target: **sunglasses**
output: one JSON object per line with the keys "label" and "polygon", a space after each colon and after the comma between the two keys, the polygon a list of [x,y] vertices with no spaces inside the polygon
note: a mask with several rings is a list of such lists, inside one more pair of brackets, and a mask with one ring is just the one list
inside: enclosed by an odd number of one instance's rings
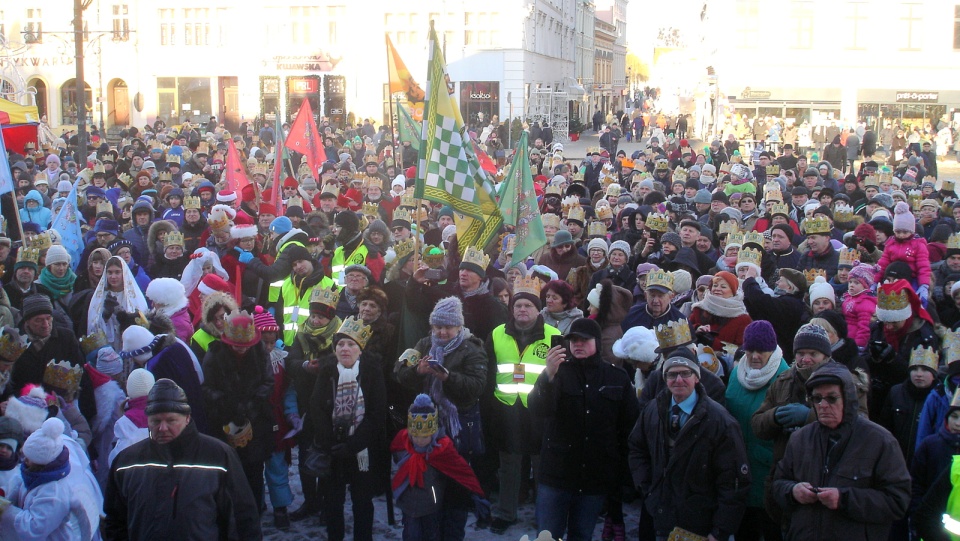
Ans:
{"label": "sunglasses", "polygon": [[842,399],[837,395],[833,395],[823,396],[814,394],[810,396],[810,401],[817,405],[821,404],[824,400],[825,401],[832,406]]}

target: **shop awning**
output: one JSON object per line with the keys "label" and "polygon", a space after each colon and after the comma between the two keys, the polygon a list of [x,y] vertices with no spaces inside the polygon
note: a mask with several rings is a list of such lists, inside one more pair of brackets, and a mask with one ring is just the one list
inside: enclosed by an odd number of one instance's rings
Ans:
{"label": "shop awning", "polygon": [[578,100],[587,95],[588,93],[586,89],[574,79],[569,77],[565,77],[562,82],[562,90],[566,91],[571,100]]}
{"label": "shop awning", "polygon": [[0,116],[3,124],[22,124],[40,121],[37,106],[25,106],[0,98]]}

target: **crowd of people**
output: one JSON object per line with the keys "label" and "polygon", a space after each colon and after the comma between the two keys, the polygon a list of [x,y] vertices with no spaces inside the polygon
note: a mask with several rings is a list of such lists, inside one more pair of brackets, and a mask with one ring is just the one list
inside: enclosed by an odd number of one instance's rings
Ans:
{"label": "crowd of people", "polygon": [[[275,142],[244,128],[235,136],[218,125],[130,129],[118,146],[94,145],[79,165],[58,145],[8,149],[18,208],[1,237],[0,352],[0,533],[9,539],[259,539],[263,516],[281,530],[309,520],[333,539],[372,540],[376,498],[381,496],[401,510],[404,540],[464,540],[470,513],[477,527],[502,535],[517,523],[520,505],[534,503],[537,529],[570,540],[613,540],[626,539],[625,506],[640,506],[640,540],[936,539],[960,534],[960,508],[952,508],[954,454],[960,454],[960,203],[952,181],[927,170],[920,149],[889,165],[866,159],[840,167],[783,144],[782,153],[762,152],[749,160],[715,140],[703,153],[676,136],[652,137],[644,152],[591,149],[583,160],[564,158],[562,147],[534,137],[529,156],[547,243],[523,261],[513,258],[519,239],[508,229],[489,247],[459,246],[453,208],[413,198],[417,174],[405,144],[395,154],[388,132],[364,125],[339,130],[320,118],[327,159],[315,172],[295,153],[274,187]],[[84,237],[80,253],[70,253],[53,224],[65,203],[75,204]],[[238,148],[249,184],[235,191],[225,177],[228,142]],[[295,510],[289,472],[298,475],[304,498]],[[353,526],[344,514],[349,491]]]}

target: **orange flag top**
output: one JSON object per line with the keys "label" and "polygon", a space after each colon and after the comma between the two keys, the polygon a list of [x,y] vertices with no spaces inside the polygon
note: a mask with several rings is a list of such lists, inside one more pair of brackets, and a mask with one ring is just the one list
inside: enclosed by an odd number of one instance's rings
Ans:
{"label": "orange flag top", "polygon": [[319,178],[319,170],[321,166],[327,159],[313,114],[312,108],[308,100],[304,99],[294,122],[290,129],[290,133],[284,144],[286,148],[303,154],[306,159],[315,178]]}
{"label": "orange flag top", "polygon": [[414,120],[422,121],[425,97],[425,92],[415,80],[403,61],[388,35],[385,35],[388,54],[388,65],[390,90],[390,94],[403,93],[408,104],[408,108]]}
{"label": "orange flag top", "polygon": [[228,188],[236,192],[238,198],[242,196],[240,193],[243,188],[250,184],[250,183],[240,159],[238,150],[231,138],[228,143],[228,153],[226,167],[226,179]]}

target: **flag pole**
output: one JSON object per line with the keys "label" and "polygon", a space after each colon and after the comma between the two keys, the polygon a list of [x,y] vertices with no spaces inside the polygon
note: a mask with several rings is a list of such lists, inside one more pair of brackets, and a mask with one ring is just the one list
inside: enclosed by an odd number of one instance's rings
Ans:
{"label": "flag pole", "polygon": [[23,246],[25,246],[25,237],[23,228],[19,213],[19,209],[17,201],[15,195],[15,191],[11,191],[7,193],[9,193],[11,198],[14,212],[13,212],[20,236],[20,239]]}
{"label": "flag pole", "polygon": [[[393,153],[394,163],[397,164],[397,137],[394,117],[395,113],[394,108],[394,98],[392,90],[389,91],[389,118],[391,141],[391,146]],[[391,72],[390,68],[391,64],[391,45],[389,42],[389,35],[385,32],[385,51],[387,59],[388,83],[388,89],[390,89],[391,77]],[[400,165],[397,169],[402,169],[402,161]]]}
{"label": "flag pole", "polygon": [[[296,179],[295,173],[289,153],[286,152],[284,145],[280,143],[280,136],[282,133],[282,124],[281,126],[281,131],[276,136],[276,142],[278,151],[282,154],[274,159],[281,159],[281,177],[285,175],[283,175],[282,167],[283,153],[287,153],[287,165],[292,175],[299,183],[299,179]],[[278,119],[280,118],[278,109],[276,113]],[[281,183],[283,182],[281,179]]]}

